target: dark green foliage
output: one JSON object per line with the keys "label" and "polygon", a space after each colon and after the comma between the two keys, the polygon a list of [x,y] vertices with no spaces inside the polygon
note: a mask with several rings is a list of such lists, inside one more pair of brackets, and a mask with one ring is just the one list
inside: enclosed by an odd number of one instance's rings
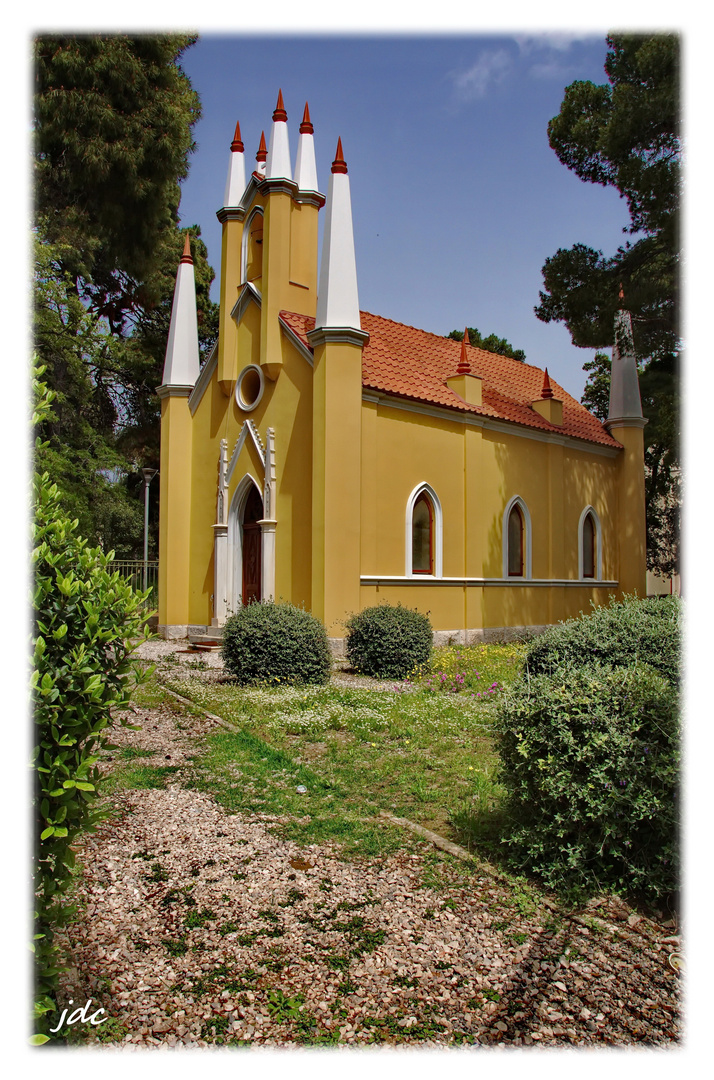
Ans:
{"label": "dark green foliage", "polygon": [[114,328],[120,329],[126,313],[159,298],[147,284],[164,240],[178,222],[179,183],[188,173],[188,157],[194,146],[191,129],[200,117],[200,101],[178,62],[184,51],[197,40],[191,35],[44,35],[35,40],[35,113],[37,210],[47,223],[48,240],[70,244],[64,262],[72,277],[86,280],[96,313],[106,316]]}
{"label": "dark green foliage", "polygon": [[635,343],[639,357],[659,357],[678,350],[678,320],[679,204],[681,180],[679,118],[679,38],[670,34],[643,35],[619,34],[607,36],[609,49],[605,65],[608,84],[598,85],[580,80],[567,87],[559,115],[551,120],[548,130],[550,144],[562,162],[584,181],[614,187],[627,202],[631,223],[628,231],[639,236],[609,257],[582,244],[558,251],[543,266],[545,288],[536,315],[544,321],[565,321],[575,345],[597,347],[611,345],[620,282],[624,284],[627,307],[633,314]]}
{"label": "dark green foliage", "polygon": [[[71,883],[74,864],[73,844],[79,831],[90,827],[101,814],[93,810],[99,781],[98,752],[106,743],[105,730],[112,721],[111,710],[125,707],[137,674],[130,655],[143,631],[142,594],[135,594],[118,572],[112,572],[112,556],[90,548],[77,534],[77,523],[68,520],[60,511],[58,490],[46,474],[34,473],[33,573],[34,652],[31,682],[35,734],[32,761],[34,776],[34,882],[36,894],[36,1018],[39,1041],[46,1041],[44,1032],[52,1025],[46,1013],[54,1011],[59,959],[53,934],[68,912],[62,897]],[[50,400],[43,384],[34,381],[38,399],[34,419],[36,423],[49,414]]]}
{"label": "dark green foliage", "polygon": [[629,667],[638,662],[649,665],[675,687],[679,687],[681,676],[681,601],[675,596],[644,600],[629,597],[622,601],[611,600],[610,605],[594,608],[593,612],[554,626],[532,641],[527,650],[523,678],[544,674],[559,677],[559,669],[594,664]]}
{"label": "dark green foliage", "polygon": [[[576,346],[597,348],[612,346],[620,286],[624,286],[625,306],[632,314],[635,350],[642,365],[641,384],[643,411],[649,423],[645,429],[647,488],[647,566],[667,576],[678,571],[680,498],[679,459],[678,353],[680,348],[679,295],[681,159],[679,85],[679,38],[671,34],[618,34],[607,37],[609,49],[605,65],[608,85],[579,81],[567,87],[559,115],[551,120],[548,129],[550,144],[562,162],[584,181],[614,187],[628,203],[631,225],[625,230],[637,237],[608,256],[582,243],[557,251],[543,266],[544,289],[534,313],[544,322],[564,321]],[[590,374],[583,402],[602,418],[607,415],[607,392],[602,353],[584,367]]]}
{"label": "dark green foliage", "polygon": [[[186,176],[201,104],[178,61],[195,40],[194,35],[106,35],[41,35],[35,40],[35,93],[34,97],[36,245],[34,345],[56,397],[54,416],[40,433],[47,444],[42,464],[58,486],[62,508],[90,543],[115,550],[120,558],[141,558],[143,545],[143,467],[159,468],[159,409],[156,389],[161,380],[175,278],[186,232],[191,232],[201,355],[205,360],[217,335],[218,309],[208,295],[214,275],[198,227],[179,228],[180,181]],[[150,557],[156,552],[160,477],[150,487],[149,538]]]}
{"label": "dark green foliage", "polygon": [[432,629],[428,616],[404,607],[381,604],[366,609],[350,617],[345,624],[347,630],[346,649],[348,659],[352,666],[363,674],[379,678],[404,678],[430,659],[432,644]]}
{"label": "dark green foliage", "polygon": [[562,668],[551,677],[544,674],[526,676],[507,692],[499,708],[497,739],[501,761],[500,778],[507,790],[512,825],[502,842],[509,846],[511,862],[520,869],[538,874],[548,887],[578,895],[609,889],[661,902],[678,888],[679,750],[678,696],[675,688],[652,669],[640,664],[628,667],[597,666]]}
{"label": "dark green foliage", "polygon": [[[524,362],[527,356],[523,350],[514,348],[505,338],[500,338],[493,333],[484,338],[476,327],[468,327],[469,343],[473,346],[489,352],[506,356]],[[452,340],[462,341],[464,335],[463,331],[454,330],[447,336]]]}
{"label": "dark green foliage", "polygon": [[331,666],[331,656],[324,626],[308,612],[287,603],[264,602],[247,604],[227,620],[224,630],[222,655],[227,670],[242,685],[260,682],[283,684],[327,683]]}

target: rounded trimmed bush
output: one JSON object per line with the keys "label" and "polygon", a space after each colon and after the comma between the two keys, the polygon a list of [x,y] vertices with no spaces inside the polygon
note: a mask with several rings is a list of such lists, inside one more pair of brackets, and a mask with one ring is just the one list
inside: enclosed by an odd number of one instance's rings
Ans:
{"label": "rounded trimmed bush", "polygon": [[521,869],[536,873],[550,888],[582,893],[612,889],[661,901],[678,888],[679,706],[677,690],[646,664],[628,668],[600,666],[562,668],[558,676],[524,675],[505,695],[498,710],[497,731],[501,781],[506,789],[511,825],[502,842],[510,846],[509,861]]}
{"label": "rounded trimmed bush", "polygon": [[681,601],[676,595],[660,598],[641,600],[630,596],[620,601],[611,600],[610,605],[594,608],[593,612],[551,627],[531,643],[527,650],[524,671],[531,675],[554,674],[563,666],[580,666],[599,663],[615,666],[631,666],[638,662],[645,663],[654,668],[670,683],[678,687],[681,679]]}
{"label": "rounded trimmed bush", "polygon": [[345,625],[347,630],[346,651],[350,665],[363,674],[379,678],[404,678],[416,667],[428,661],[432,646],[432,627],[426,615],[399,605],[395,607],[385,603],[365,609],[349,618]]}
{"label": "rounded trimmed bush", "polygon": [[242,685],[261,682],[284,684],[327,683],[331,668],[331,656],[325,628],[311,613],[287,603],[261,601],[245,605],[227,620],[224,628],[222,654],[226,669]]}

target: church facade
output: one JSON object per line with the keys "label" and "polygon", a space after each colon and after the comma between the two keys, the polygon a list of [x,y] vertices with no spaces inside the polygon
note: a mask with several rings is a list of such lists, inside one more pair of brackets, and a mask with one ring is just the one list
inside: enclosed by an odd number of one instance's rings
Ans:
{"label": "church facade", "polygon": [[[224,199],[218,342],[200,370],[194,283],[189,241],[179,266],[162,386],[159,587],[159,628],[165,637],[183,637],[221,626],[230,613],[253,599],[272,598],[304,606],[322,621],[338,652],[348,614],[383,601],[428,612],[438,640],[477,641],[548,625],[627,592],[645,596],[644,430],[629,314],[622,310],[616,319],[609,420],[602,424],[538,368],[359,310],[348,169],[339,140],[326,197],[318,190],[311,119],[306,105],[293,170],[282,94],[273,115],[269,147],[262,136],[255,167],[248,173],[238,125],[233,139]],[[318,276],[318,213],[326,215]]]}

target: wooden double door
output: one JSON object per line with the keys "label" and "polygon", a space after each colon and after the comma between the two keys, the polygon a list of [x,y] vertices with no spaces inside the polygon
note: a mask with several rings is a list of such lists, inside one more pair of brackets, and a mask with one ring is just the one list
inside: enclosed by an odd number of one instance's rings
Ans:
{"label": "wooden double door", "polygon": [[244,605],[261,599],[262,583],[261,573],[262,563],[262,531],[259,522],[263,517],[263,505],[261,496],[257,489],[253,487],[247,500],[243,516],[242,535],[242,601]]}

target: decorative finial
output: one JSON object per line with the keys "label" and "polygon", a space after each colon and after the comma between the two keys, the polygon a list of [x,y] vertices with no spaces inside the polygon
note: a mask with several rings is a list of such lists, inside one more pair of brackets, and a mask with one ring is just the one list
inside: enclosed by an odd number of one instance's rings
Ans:
{"label": "decorative finial", "polygon": [[338,136],[338,141],[335,160],[333,161],[331,170],[333,174],[336,173],[348,173],[346,162],[344,160],[341,140]]}
{"label": "decorative finial", "polygon": [[193,264],[190,246],[190,234],[186,233],[185,242],[184,246],[183,253],[180,260],[180,264],[186,263]]}
{"label": "decorative finial", "polygon": [[256,155],[256,161],[260,163],[267,161],[267,148],[266,144],[264,131],[262,131],[261,134],[260,142],[258,151]]}
{"label": "decorative finial", "polygon": [[541,399],[552,399],[554,395],[549,378],[547,367],[545,368],[543,385],[541,395]]}
{"label": "decorative finial", "polygon": [[310,119],[308,103],[306,102],[302,121],[299,128],[299,134],[314,134],[314,129]]}
{"label": "decorative finial", "polygon": [[457,370],[457,374],[470,374],[471,370],[470,363],[468,359],[467,348],[470,344],[467,327],[465,329],[461,348],[460,361]]}
{"label": "decorative finial", "polygon": [[230,148],[232,152],[244,152],[244,145],[241,139],[241,134],[239,124],[237,121],[233,140]]}
{"label": "decorative finial", "polygon": [[281,90],[279,90],[276,108],[272,117],[273,121],[287,121],[287,114],[284,107],[284,104]]}

